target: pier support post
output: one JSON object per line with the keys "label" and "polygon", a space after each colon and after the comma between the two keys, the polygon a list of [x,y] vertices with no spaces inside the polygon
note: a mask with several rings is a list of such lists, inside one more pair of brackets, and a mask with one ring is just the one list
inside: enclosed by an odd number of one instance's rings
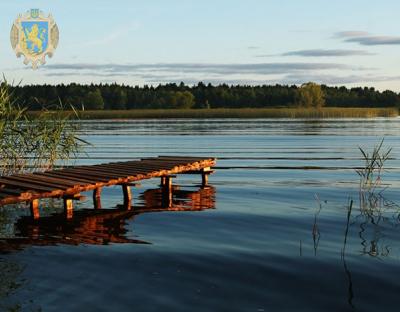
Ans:
{"label": "pier support post", "polygon": [[165,181],[162,187],[162,207],[164,208],[168,208],[172,206],[172,201],[173,197],[172,190],[172,177],[168,176],[167,176],[163,178],[165,179]]}
{"label": "pier support post", "polygon": [[31,215],[34,220],[36,220],[40,218],[39,207],[39,199],[34,199],[34,200],[30,202],[30,209]]}
{"label": "pier support post", "polygon": [[132,206],[132,194],[131,189],[129,185],[123,184],[122,187],[123,190],[124,204],[123,204],[125,209],[127,210],[131,210]]}
{"label": "pier support post", "polygon": [[160,186],[163,187],[164,187],[164,186],[166,182],[166,177],[165,176],[161,176],[160,181]]}
{"label": "pier support post", "polygon": [[206,167],[202,169],[201,168],[200,172],[202,176],[202,186],[203,188],[208,186],[208,183],[209,175],[213,174],[214,172],[210,167]]}
{"label": "pier support post", "polygon": [[202,187],[204,187],[208,185],[208,181],[209,173],[207,173],[203,171],[202,174]]}
{"label": "pier support post", "polygon": [[100,188],[96,188],[93,192],[93,196],[94,208],[96,209],[100,209],[102,208],[101,203],[101,193],[102,189],[99,187]]}
{"label": "pier support post", "polygon": [[68,219],[72,219],[73,215],[73,200],[69,198],[64,198],[64,209],[65,217]]}

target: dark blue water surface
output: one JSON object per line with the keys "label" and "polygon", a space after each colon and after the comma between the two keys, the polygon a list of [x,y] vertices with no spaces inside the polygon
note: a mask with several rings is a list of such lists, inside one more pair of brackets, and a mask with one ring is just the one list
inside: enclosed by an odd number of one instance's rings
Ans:
{"label": "dark blue water surface", "polygon": [[[398,311],[400,284],[400,192],[400,118],[387,119],[306,121],[302,120],[190,120],[94,121],[82,122],[82,137],[93,144],[76,160],[76,164],[92,164],[162,155],[214,156],[218,158],[217,171],[210,179],[210,187],[204,189],[200,185],[201,178],[195,175],[179,176],[174,180],[174,196],[171,208],[160,207],[158,180],[147,180],[134,190],[134,211],[125,211],[118,206],[123,203],[120,187],[104,189],[102,195],[103,210],[92,210],[91,194],[77,204],[74,219],[65,222],[60,203],[56,200],[42,203],[42,221],[32,222],[27,208],[4,207],[0,214],[0,310],[11,311],[349,311]],[[393,149],[382,176],[382,187],[371,197],[360,197],[358,176],[354,169],[364,165],[358,146],[370,150],[384,137],[384,147]]]}

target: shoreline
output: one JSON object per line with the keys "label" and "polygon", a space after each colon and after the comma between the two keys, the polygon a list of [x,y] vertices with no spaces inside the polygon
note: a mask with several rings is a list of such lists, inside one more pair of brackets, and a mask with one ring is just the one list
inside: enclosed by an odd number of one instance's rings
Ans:
{"label": "shoreline", "polygon": [[[244,118],[249,119],[266,118],[311,119],[344,118],[365,118],[388,117],[399,117],[399,108],[348,108],[326,107],[319,109],[293,108],[240,108],[236,109],[232,108],[202,109],[143,109],[121,110],[101,110],[79,111],[79,119],[84,120],[107,119],[197,119],[211,119],[216,118],[220,119],[229,118]],[[33,110],[31,114],[36,115]]]}

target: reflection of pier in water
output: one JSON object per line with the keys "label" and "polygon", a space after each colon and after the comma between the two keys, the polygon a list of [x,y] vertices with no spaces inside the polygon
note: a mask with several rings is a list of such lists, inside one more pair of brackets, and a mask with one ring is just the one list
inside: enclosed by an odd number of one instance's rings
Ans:
{"label": "reflection of pier in water", "polygon": [[76,245],[83,244],[102,245],[106,245],[110,243],[115,243],[119,244],[126,243],[148,244],[148,242],[127,237],[128,230],[125,228],[128,220],[133,220],[135,216],[143,213],[156,212],[179,211],[199,211],[209,209],[215,209],[215,188],[211,186],[202,187],[194,191],[184,190],[177,186],[173,186],[170,192],[166,192],[162,188],[146,190],[139,198],[143,201],[143,205],[135,205],[130,209],[126,209],[123,205],[113,209],[84,209],[75,212],[73,219],[67,219],[63,213],[35,220],[30,217],[23,217],[18,220],[15,225],[16,237],[0,241],[0,251],[6,251],[18,249],[31,245],[42,246],[61,244]]}

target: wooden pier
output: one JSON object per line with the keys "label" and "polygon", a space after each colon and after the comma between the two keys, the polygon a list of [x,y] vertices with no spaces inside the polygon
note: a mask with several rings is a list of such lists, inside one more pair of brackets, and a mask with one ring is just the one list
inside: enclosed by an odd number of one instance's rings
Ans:
{"label": "wooden pier", "polygon": [[68,219],[73,217],[73,201],[81,199],[81,192],[93,191],[94,208],[101,209],[101,191],[103,187],[120,185],[122,189],[125,210],[130,210],[132,206],[132,194],[131,187],[141,180],[159,177],[161,181],[161,188],[168,198],[172,198],[172,179],[178,174],[200,174],[203,186],[207,186],[209,174],[213,173],[212,167],[216,166],[216,158],[211,158],[180,156],[160,156],[152,158],[146,158],[139,160],[83,166],[78,166],[43,172],[20,174],[0,177],[0,206],[24,202],[29,203],[32,217],[37,220],[40,216],[39,211],[39,200],[43,198],[63,198],[65,215]]}

